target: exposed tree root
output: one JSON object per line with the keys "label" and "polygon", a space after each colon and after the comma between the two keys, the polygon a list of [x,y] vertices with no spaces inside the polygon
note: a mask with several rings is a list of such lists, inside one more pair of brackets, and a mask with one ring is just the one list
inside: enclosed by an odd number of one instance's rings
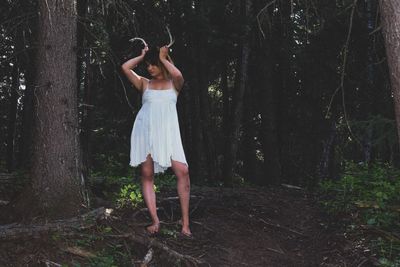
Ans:
{"label": "exposed tree root", "polygon": [[87,213],[73,218],[62,220],[56,220],[45,224],[37,225],[27,225],[14,223],[6,225],[0,226],[0,240],[8,240],[22,238],[33,237],[37,237],[44,233],[55,231],[77,230],[81,230],[90,228],[95,225],[97,219],[105,218],[107,210],[103,207],[96,209],[91,211]]}

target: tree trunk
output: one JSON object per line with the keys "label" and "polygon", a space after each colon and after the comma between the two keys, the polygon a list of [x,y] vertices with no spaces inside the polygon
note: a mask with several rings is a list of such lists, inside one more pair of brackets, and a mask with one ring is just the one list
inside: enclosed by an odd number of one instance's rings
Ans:
{"label": "tree trunk", "polygon": [[228,85],[228,60],[226,59],[225,58],[221,75],[221,84],[220,86],[222,90],[223,104],[223,112],[222,117],[223,119],[222,126],[223,136],[225,140],[229,134],[229,130],[230,102],[230,91]]}
{"label": "tree trunk", "polygon": [[92,152],[91,143],[91,133],[93,128],[94,122],[94,109],[95,99],[94,101],[97,86],[95,78],[96,74],[94,66],[90,63],[91,59],[91,52],[87,53],[85,63],[86,61],[85,68],[84,85],[82,115],[82,130],[81,134],[82,160],[83,165],[82,167],[85,179],[87,179],[91,165],[91,150]]}
{"label": "tree trunk", "polygon": [[395,109],[395,113],[397,128],[399,144],[400,146],[400,60],[399,62],[400,54],[400,13],[398,12],[400,9],[400,2],[397,0],[381,0],[380,3],[381,14],[381,18],[383,29],[383,35],[385,40],[385,44],[390,76],[392,90],[393,94]]}
{"label": "tree trunk", "polygon": [[243,165],[243,176],[246,180],[254,183],[258,182],[257,172],[256,141],[257,134],[256,127],[256,117],[257,115],[255,109],[255,97],[253,87],[249,82],[249,88],[246,92],[245,98],[243,130],[243,140],[241,148],[242,153]]}
{"label": "tree trunk", "polygon": [[[250,53],[250,40],[249,42],[251,28],[250,26],[250,22],[248,21],[245,26],[245,30],[242,41],[241,59],[240,76],[239,86],[238,86],[234,95],[234,105],[232,115],[232,127],[229,134],[225,148],[224,159],[223,177],[225,184],[230,185],[232,184],[233,180],[234,169],[236,165],[237,156],[237,152],[239,144],[240,131],[243,109],[243,100],[246,88],[247,83],[248,67],[248,61]],[[244,17],[249,20],[250,18],[251,0],[245,0],[244,3]]]}
{"label": "tree trunk", "polygon": [[[89,105],[85,105],[91,103],[90,93],[92,77],[91,78],[90,51],[85,51],[85,29],[83,23],[77,23],[77,64],[76,75],[78,83],[77,84],[77,90],[78,96],[83,95],[82,99],[77,100],[83,103],[80,121],[82,121],[82,128],[80,140],[82,151],[82,170],[86,182],[89,171],[90,164],[89,163],[90,153],[89,146],[91,123],[91,109]],[[86,18],[88,7],[88,0],[82,0],[77,2],[77,10],[78,18],[82,20]],[[83,92],[81,95],[82,85],[83,82]],[[85,65],[82,64],[85,60]]]}
{"label": "tree trunk", "polygon": [[[33,108],[33,93],[35,82],[35,77],[36,65],[34,61],[36,57],[36,49],[27,49],[37,45],[37,34],[38,18],[36,17],[30,21],[28,29],[22,28],[18,32],[20,47],[16,49],[24,52],[18,57],[20,71],[24,73],[25,87],[25,91],[23,89],[21,119],[21,130],[20,137],[18,141],[18,152],[17,169],[28,170],[32,159],[33,121],[34,117]],[[36,13],[37,11],[37,5],[32,6],[31,1],[20,1],[20,11],[27,12],[32,11],[32,7]],[[25,47],[23,46],[29,43],[29,47]]]}
{"label": "tree trunk", "polygon": [[22,58],[21,63],[25,68],[25,86],[24,94],[22,100],[22,117],[21,136],[19,140],[18,159],[18,169],[28,169],[31,164],[32,157],[33,123],[34,116],[33,109],[33,96],[35,74],[34,59],[34,51],[27,51]]}
{"label": "tree trunk", "polygon": [[[265,63],[261,70],[264,74],[265,79],[262,79],[264,85],[263,90],[260,95],[261,103],[260,110],[262,115],[261,130],[261,137],[264,159],[264,167],[265,179],[260,183],[265,184],[277,184],[280,182],[281,174],[280,153],[278,129],[278,122],[277,118],[278,114],[278,93],[277,83],[273,80],[281,77],[273,75],[274,70],[273,66],[276,61],[271,50],[272,48],[265,44],[265,50],[263,60]],[[270,40],[270,46],[272,41]]]}
{"label": "tree trunk", "polygon": [[15,59],[14,63],[12,75],[12,83],[10,95],[11,95],[10,100],[8,116],[7,139],[7,144],[6,142],[7,150],[7,155],[6,166],[8,171],[10,172],[14,171],[15,167],[15,139],[16,131],[17,109],[17,105],[19,85],[19,74],[18,61]]}
{"label": "tree trunk", "polygon": [[[210,114],[212,114],[210,107],[210,98],[208,90],[210,68],[209,67],[209,62],[207,56],[207,36],[204,34],[199,34],[197,43],[198,47],[194,53],[194,55],[198,54],[197,60],[199,72],[198,70],[199,86],[199,95],[202,126],[202,131],[204,151],[204,171],[203,175],[209,179],[214,179],[218,176],[216,170],[217,167],[216,162],[216,153],[214,139],[216,129],[212,127],[211,118]],[[202,1],[198,1],[197,7],[201,16],[206,16],[205,5]]]}
{"label": "tree trunk", "polygon": [[76,1],[70,0],[59,1],[49,0],[39,2],[39,23],[37,61],[37,82],[34,93],[35,116],[33,160],[32,177],[33,197],[42,213],[47,216],[55,218],[74,215],[79,213],[83,203],[80,160],[79,145],[79,132],[76,90],[77,86],[76,69],[76,32],[77,28]]}
{"label": "tree trunk", "polygon": [[330,127],[329,136],[323,142],[323,149],[321,157],[317,171],[319,178],[319,180],[323,180],[329,178],[331,178],[332,174],[333,173],[328,171],[333,168],[332,167],[333,163],[332,164],[334,153],[334,145],[337,133],[336,126],[337,128],[336,121],[332,119]]}

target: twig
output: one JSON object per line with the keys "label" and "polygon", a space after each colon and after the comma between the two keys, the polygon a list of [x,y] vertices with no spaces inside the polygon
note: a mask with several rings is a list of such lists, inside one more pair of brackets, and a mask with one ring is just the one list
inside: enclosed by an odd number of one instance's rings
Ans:
{"label": "twig", "polygon": [[79,103],[79,106],[82,106],[90,108],[94,108],[95,106],[95,105],[83,103]]}
{"label": "twig", "polygon": [[288,184],[281,184],[282,186],[288,188],[292,189],[303,190],[303,188],[301,187]]}
{"label": "twig", "polygon": [[151,248],[150,248],[145,256],[143,260],[143,263],[139,266],[143,267],[147,267],[149,263],[150,263],[153,258],[154,250]]}
{"label": "twig", "polygon": [[266,250],[271,251],[282,255],[286,254],[281,250],[277,250],[272,248],[267,247]]}
{"label": "twig", "polygon": [[127,240],[123,240],[124,246],[127,252],[130,259],[132,259],[132,255],[129,247],[126,241]]}
{"label": "twig", "polygon": [[200,199],[196,204],[194,208],[190,211],[190,216],[193,212],[194,214],[194,211],[198,208],[200,203],[204,198],[205,197],[201,197]]}
{"label": "twig", "polygon": [[0,200],[0,205],[7,205],[9,202],[10,201]]}
{"label": "twig", "polygon": [[[142,208],[138,210],[137,211],[129,217],[133,218],[131,219],[134,219],[139,213],[148,211],[148,208]],[[164,210],[164,208],[162,207],[157,207],[156,209],[157,211],[161,210]]]}
{"label": "twig", "polygon": [[46,260],[45,263],[47,267],[55,266],[60,267],[62,267],[62,265],[49,260]]}
{"label": "twig", "polygon": [[204,224],[199,222],[195,221],[192,220],[191,222],[195,224],[201,225],[203,228],[211,232],[215,232],[215,231]]}
{"label": "twig", "polygon": [[73,246],[75,247],[61,247],[61,251],[62,250],[71,254],[79,256],[85,258],[93,258],[97,256],[93,253],[89,251],[87,251],[79,247]]}
{"label": "twig", "polygon": [[369,35],[373,35],[374,34],[382,29],[382,25],[381,25],[377,27],[373,30],[373,31],[369,33]]}
{"label": "twig", "polygon": [[[175,196],[173,197],[169,197],[160,199],[160,201],[176,200],[179,200],[179,196]],[[202,196],[190,195],[190,199],[195,198],[199,198],[203,199],[204,197]]]}
{"label": "twig", "polygon": [[[107,56],[112,64],[114,65],[114,72],[118,78],[121,84],[124,91],[126,102],[130,108],[133,113],[134,109],[132,105],[131,105],[127,95],[127,91],[123,81],[119,72],[117,71],[116,64],[113,58],[107,54]],[[97,41],[101,42],[99,41],[101,40],[86,27],[86,24],[79,20],[78,19],[78,23],[81,23],[86,32]],[[108,52],[115,58],[115,56],[112,50],[108,48]],[[104,78],[104,75],[102,74],[101,63],[99,66],[100,72]],[[97,57],[98,58],[96,51],[94,49],[92,50],[91,50]]]}
{"label": "twig", "polygon": [[357,267],[361,267],[363,265],[365,265],[363,264],[369,261],[369,259],[367,258],[365,259],[361,262],[361,263],[357,265]]}
{"label": "twig", "polygon": [[297,234],[297,235],[306,236],[305,234],[292,229],[281,225],[279,224],[270,223],[260,218],[259,221],[260,221],[267,225],[275,227],[286,230],[287,231]]}
{"label": "twig", "polygon": [[267,3],[267,5],[262,8],[258,13],[256,17],[257,19],[258,26],[262,35],[264,39],[266,38],[265,35],[264,31],[262,29],[259,17],[268,7],[276,2],[276,0],[272,0],[271,2]]}
{"label": "twig", "polygon": [[333,99],[337,92],[341,89],[342,95],[342,103],[344,118],[349,132],[356,142],[363,148],[362,144],[352,131],[351,127],[348,120],[348,117],[346,109],[345,101],[345,97],[344,82],[346,70],[348,52],[349,50],[349,45],[352,31],[353,27],[353,21],[354,15],[358,0],[354,0],[350,16],[350,20],[348,32],[345,44],[343,48],[343,54],[344,52],[343,59],[342,70],[339,87],[337,88],[332,96],[327,110],[326,116],[327,118],[333,101]]}

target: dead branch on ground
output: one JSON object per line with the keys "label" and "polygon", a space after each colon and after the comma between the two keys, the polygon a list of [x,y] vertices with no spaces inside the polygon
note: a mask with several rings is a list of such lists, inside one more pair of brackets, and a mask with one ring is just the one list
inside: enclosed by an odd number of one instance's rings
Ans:
{"label": "dead branch on ground", "polygon": [[96,223],[96,219],[102,219],[106,218],[108,210],[102,207],[79,216],[68,219],[62,220],[56,220],[52,222],[48,222],[44,224],[36,225],[26,225],[15,223],[0,226],[0,240],[10,240],[19,238],[34,237],[38,237],[44,233],[59,231],[82,230],[87,229],[93,227]]}

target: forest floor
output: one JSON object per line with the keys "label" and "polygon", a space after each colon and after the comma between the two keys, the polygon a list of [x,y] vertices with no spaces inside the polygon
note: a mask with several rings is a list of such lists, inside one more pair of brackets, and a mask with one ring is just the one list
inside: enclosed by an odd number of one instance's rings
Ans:
{"label": "forest floor", "polygon": [[[48,232],[32,237],[26,235],[10,240],[0,238],[0,266],[221,266],[373,266],[368,258],[356,244],[345,237],[343,231],[336,227],[331,227],[326,217],[319,209],[314,196],[304,190],[283,187],[269,188],[252,187],[229,188],[201,187],[193,186],[191,202],[191,229],[195,238],[189,239],[179,237],[179,201],[175,198],[176,192],[171,189],[162,191],[158,196],[159,216],[162,221],[160,233],[154,237],[150,237],[144,233],[144,227],[149,221],[147,213],[144,209],[114,209],[110,216],[97,220],[94,225],[85,230]],[[2,209],[0,211],[0,224],[5,217]],[[142,264],[147,258],[152,260],[147,264]]]}

